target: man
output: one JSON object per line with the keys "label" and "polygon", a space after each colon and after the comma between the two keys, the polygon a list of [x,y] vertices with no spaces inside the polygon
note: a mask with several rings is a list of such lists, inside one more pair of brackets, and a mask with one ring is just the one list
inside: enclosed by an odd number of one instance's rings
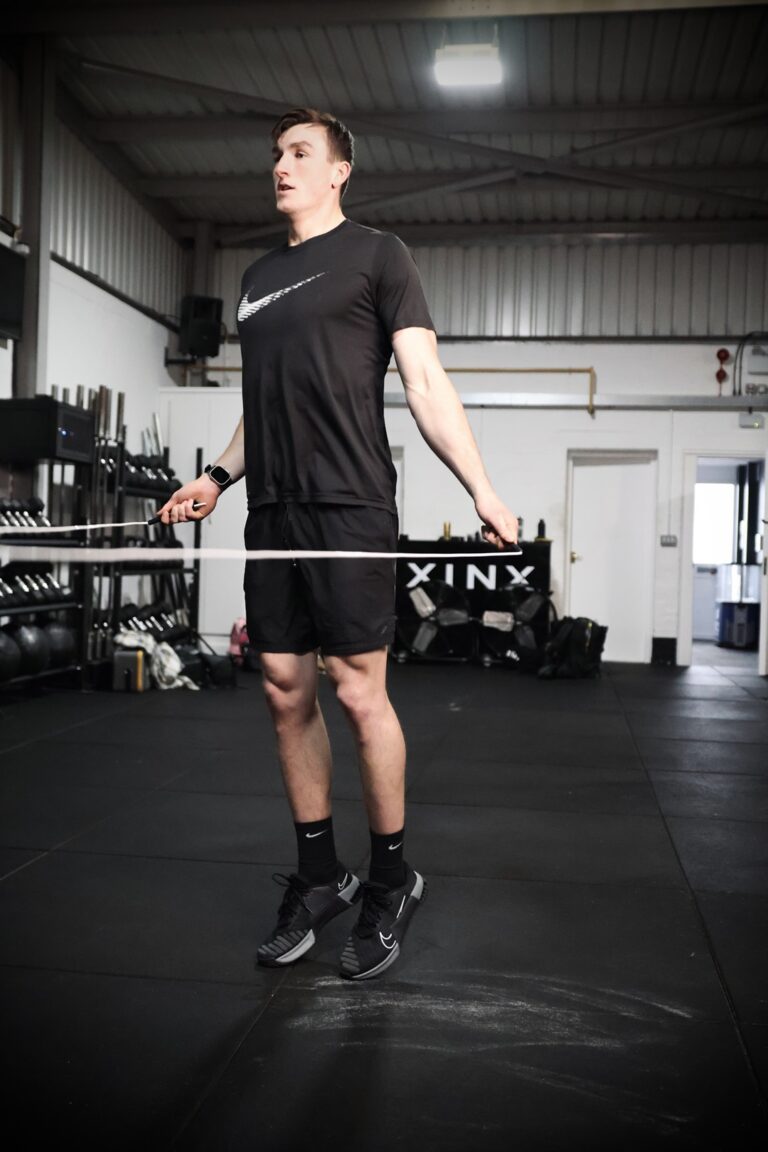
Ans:
{"label": "man", "polygon": [[[347,129],[331,115],[299,108],[284,115],[272,130],[276,204],[289,223],[288,242],[255,262],[244,273],[238,319],[243,359],[243,416],[229,446],[203,476],[179,489],[162,511],[163,522],[177,523],[211,514],[222,491],[245,475],[249,509],[245,535],[246,547],[396,552],[398,536],[395,483],[383,412],[384,375],[393,351],[409,406],[425,439],[471,494],[487,540],[499,547],[517,540],[517,521],[491,488],[461,404],[438,360],[434,330],[413,259],[397,237],[360,226],[344,217],[340,206],[353,166],[353,140]],[[407,924],[426,893],[423,877],[403,860],[405,741],[386,691],[387,646],[394,640],[394,562],[385,560],[289,560],[246,563],[245,586],[248,639],[260,656],[264,687],[298,844],[297,873],[279,878],[287,888],[273,931],[257,951],[258,963],[283,967],[306,953],[324,924],[362,898],[361,912],[341,955],[341,976],[361,980],[386,970],[399,954]],[[369,879],[364,884],[337,860],[331,814],[331,750],[316,694],[318,649],[356,738],[371,844]],[[205,511],[193,512],[194,500],[205,502]]]}

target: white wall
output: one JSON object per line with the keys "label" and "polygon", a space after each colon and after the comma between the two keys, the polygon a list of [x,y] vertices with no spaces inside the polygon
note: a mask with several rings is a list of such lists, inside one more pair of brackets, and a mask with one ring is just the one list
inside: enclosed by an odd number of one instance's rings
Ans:
{"label": "white wall", "polygon": [[6,399],[11,397],[12,373],[13,341],[0,342],[0,399]]}
{"label": "white wall", "polygon": [[[747,452],[761,458],[768,445],[766,430],[739,429],[737,412],[608,411],[591,418],[586,411],[469,409],[467,414],[491,481],[513,511],[524,518],[526,535],[531,538],[541,517],[552,540],[552,585],[561,610],[566,577],[567,455],[570,449],[650,449],[658,453],[657,533],[647,545],[655,551],[654,636],[677,636],[680,568],[683,561],[680,548],[661,548],[660,534],[682,534],[683,454],[693,451],[724,456]],[[483,374],[482,367],[596,367],[598,395],[615,393],[717,395],[714,373],[718,366],[712,344],[647,344],[482,342],[440,344],[440,355],[445,368],[478,367],[477,373],[457,373],[452,376],[459,392],[577,392],[586,399],[587,376]],[[435,539],[448,519],[456,535],[473,535],[479,526],[471,499],[461,485],[426,446],[407,408],[386,408],[390,445],[403,448],[404,504],[402,530],[413,538]],[[200,442],[210,458],[222,450],[241,412],[239,374],[232,372],[228,379],[230,386],[217,389],[182,389],[164,394],[163,418],[168,422],[174,465],[181,472],[183,452],[192,467],[191,441]],[[234,571],[231,577],[216,576],[220,607],[206,606],[202,617],[203,629],[221,630],[221,622],[239,614],[241,574]],[[241,496],[236,490],[226,496],[217,512],[216,542],[229,547],[240,545],[244,512]],[[230,345],[225,351],[230,366],[239,364],[239,349]],[[387,380],[387,393],[402,389],[397,375]]]}
{"label": "white wall", "polygon": [[[164,351],[172,335],[165,327],[59,264],[51,263],[51,274],[47,365],[48,369],[48,389],[54,384],[74,390],[77,384],[83,384],[86,390],[104,385],[126,394],[125,417],[128,428],[128,449],[133,452],[141,452],[140,430],[150,424],[152,413],[159,410],[159,389],[173,382],[164,364]],[[115,403],[113,399],[113,422],[115,418]]]}
{"label": "white wall", "polygon": [[[239,388],[175,388],[162,390],[159,409],[164,434],[169,445],[171,464],[183,481],[196,477],[196,448],[204,448],[203,464],[212,462],[227,445],[242,414],[241,392]],[[227,639],[234,619],[245,614],[242,589],[243,565],[238,561],[209,561],[202,564],[200,599],[200,629],[213,643]],[[202,522],[202,546],[207,547],[237,548],[242,546],[246,514],[245,488],[242,482],[223,495],[214,513]],[[176,535],[185,543],[192,544],[192,526],[180,526]]]}

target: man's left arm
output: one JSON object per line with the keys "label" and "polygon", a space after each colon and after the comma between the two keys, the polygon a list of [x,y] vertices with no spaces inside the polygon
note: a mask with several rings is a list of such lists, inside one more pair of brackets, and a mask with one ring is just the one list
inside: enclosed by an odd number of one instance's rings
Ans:
{"label": "man's left arm", "polygon": [[485,471],[481,457],[460,399],[439,360],[435,333],[429,329],[413,327],[396,331],[391,338],[397,366],[406,391],[406,400],[421,434],[430,447],[458,478],[473,499],[478,516],[483,523],[483,537],[499,548],[517,541],[518,531],[517,519],[497,496]]}

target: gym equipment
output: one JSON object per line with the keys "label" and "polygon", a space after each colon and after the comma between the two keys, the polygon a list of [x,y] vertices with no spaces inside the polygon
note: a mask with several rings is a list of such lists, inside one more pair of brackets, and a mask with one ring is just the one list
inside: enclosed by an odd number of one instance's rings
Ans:
{"label": "gym equipment", "polygon": [[43,629],[48,641],[51,667],[64,667],[76,663],[77,641],[74,630],[57,622],[49,622]]}
{"label": "gym equipment", "polygon": [[0,631],[0,682],[10,680],[19,675],[21,664],[21,653],[18,646],[12,637],[6,631]]}
{"label": "gym equipment", "polygon": [[197,358],[213,357],[218,355],[221,337],[222,299],[196,295],[189,295],[182,298],[181,317],[179,336],[179,351],[181,355],[190,355]]}
{"label": "gym equipment", "polygon": [[560,621],[557,631],[546,647],[545,662],[538,672],[539,679],[560,679],[593,678],[601,675],[601,658],[608,629],[588,618],[577,618],[565,617]]}
{"label": "gym equipment", "polygon": [[94,430],[94,414],[70,404],[60,402],[50,396],[39,395],[31,398],[0,400],[0,459],[5,463],[34,463],[41,459],[54,459],[86,463],[90,461]]}
{"label": "gym equipment", "polygon": [[471,660],[476,652],[476,636],[465,596],[450,584],[439,580],[429,580],[412,589],[398,588],[396,635],[402,646],[394,652],[399,662],[404,662],[410,655],[422,658],[434,659]]}
{"label": "gym equipment", "polygon": [[131,651],[116,651],[113,657],[112,670],[113,674],[112,685],[114,691],[123,691],[142,692],[148,690],[150,686],[149,672],[150,662],[148,655],[141,648]]}
{"label": "gym equipment", "polygon": [[44,630],[35,625],[23,623],[18,625],[11,631],[11,635],[18,647],[21,654],[20,675],[34,675],[44,671],[48,668],[50,661],[50,648],[48,638]]}
{"label": "gym equipment", "polygon": [[515,665],[524,670],[536,670],[543,664],[545,646],[550,636],[552,625],[558,619],[550,598],[526,586],[512,585],[487,594],[483,614],[477,622],[480,660],[487,667],[494,663],[507,663]]}

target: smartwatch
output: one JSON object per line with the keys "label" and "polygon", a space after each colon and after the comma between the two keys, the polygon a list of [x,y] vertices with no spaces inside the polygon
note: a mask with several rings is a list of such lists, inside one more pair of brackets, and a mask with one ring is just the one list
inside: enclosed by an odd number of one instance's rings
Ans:
{"label": "smartwatch", "polygon": [[204,468],[205,473],[223,490],[232,485],[232,479],[231,475],[226,469],[219,465],[209,465]]}

